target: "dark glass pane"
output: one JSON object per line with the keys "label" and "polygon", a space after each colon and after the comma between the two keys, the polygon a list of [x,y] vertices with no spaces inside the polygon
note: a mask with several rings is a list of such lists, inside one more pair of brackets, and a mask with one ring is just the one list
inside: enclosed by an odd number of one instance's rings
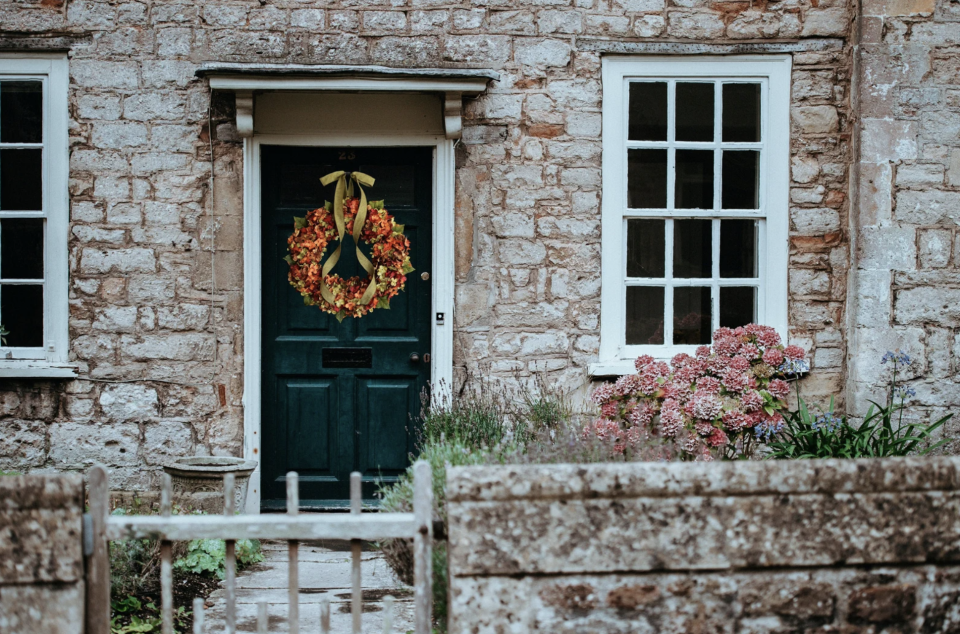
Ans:
{"label": "dark glass pane", "polygon": [[674,291],[674,344],[710,344],[711,336],[711,287],[676,287]]}
{"label": "dark glass pane", "polygon": [[722,94],[723,105],[722,118],[722,142],[760,142],[760,84],[724,84]]}
{"label": "dark glass pane", "polygon": [[626,344],[631,345],[662,345],[664,341],[664,287],[645,287],[631,286],[627,289],[626,302]]}
{"label": "dark glass pane", "polygon": [[721,287],[719,300],[720,306],[720,327],[734,328],[755,322],[756,296],[756,287]]}
{"label": "dark glass pane", "polygon": [[675,209],[713,209],[714,170],[713,165],[713,150],[676,150]]}
{"label": "dark glass pane", "polygon": [[335,185],[331,185],[326,188],[319,182],[321,177],[338,169],[335,165],[311,164],[305,165],[288,165],[279,174],[278,194],[281,205],[302,206],[313,208],[320,208],[326,200],[332,201],[334,197]]}
{"label": "dark glass pane", "polygon": [[2,81],[0,85],[0,142],[7,143],[42,143],[42,81]]}
{"label": "dark glass pane", "polygon": [[8,347],[41,347],[43,343],[43,286],[35,285],[5,285],[0,285],[0,321],[9,333],[6,337]]}
{"label": "dark glass pane", "polygon": [[634,209],[649,208],[666,209],[667,197],[667,149],[634,149],[628,151],[628,207]]}
{"label": "dark glass pane", "polygon": [[665,274],[665,220],[630,219],[627,223],[627,258],[626,273],[627,277],[645,277],[662,278]]}
{"label": "dark glass pane", "polygon": [[676,132],[675,137],[677,141],[714,141],[714,83],[677,83],[676,88]]}
{"label": "dark glass pane", "polygon": [[759,151],[724,151],[722,158],[722,209],[759,209],[758,195],[759,185]]}
{"label": "dark glass pane", "polygon": [[42,207],[42,149],[5,149],[0,151],[0,210],[8,211],[15,210],[40,211]]}
{"label": "dark glass pane", "polygon": [[720,224],[720,278],[752,278],[757,276],[757,234],[756,221],[750,220],[722,220]]}
{"label": "dark glass pane", "polygon": [[674,240],[673,277],[678,278],[708,278],[712,276],[712,220],[674,220]]}
{"label": "dark glass pane", "polygon": [[364,187],[368,200],[383,200],[387,210],[403,206],[414,206],[415,202],[414,192],[415,180],[414,165],[360,165],[359,171],[376,179],[373,187]]}
{"label": "dark glass pane", "polygon": [[42,279],[44,271],[43,248],[43,219],[20,218],[0,220],[0,279]]}
{"label": "dark glass pane", "polygon": [[630,84],[629,103],[629,129],[628,136],[629,140],[662,141],[667,141],[667,84],[662,82],[653,83],[647,82],[635,82]]}

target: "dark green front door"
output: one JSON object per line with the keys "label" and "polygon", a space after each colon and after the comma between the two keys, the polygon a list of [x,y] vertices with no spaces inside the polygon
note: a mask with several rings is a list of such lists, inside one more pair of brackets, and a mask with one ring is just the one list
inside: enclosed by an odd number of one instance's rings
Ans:
{"label": "dark green front door", "polygon": [[[377,479],[392,480],[407,467],[414,444],[413,418],[420,410],[420,394],[429,379],[431,291],[428,276],[432,260],[432,148],[371,148],[262,146],[262,403],[261,426],[263,507],[283,506],[286,472],[299,473],[301,502],[307,505],[338,505],[349,498],[349,473],[356,470],[364,475],[364,498],[371,498]],[[411,243],[411,259],[416,271],[407,276],[406,289],[392,300],[390,310],[378,309],[362,318],[345,318],[342,323],[313,306],[305,306],[301,297],[287,282],[286,241],[293,229],[294,218],[334,198],[334,185],[324,188],[318,179],[335,170],[360,171],[377,179],[373,187],[365,188],[369,200],[384,200],[386,209],[403,225]],[[348,236],[335,272],[343,276],[363,274]]]}

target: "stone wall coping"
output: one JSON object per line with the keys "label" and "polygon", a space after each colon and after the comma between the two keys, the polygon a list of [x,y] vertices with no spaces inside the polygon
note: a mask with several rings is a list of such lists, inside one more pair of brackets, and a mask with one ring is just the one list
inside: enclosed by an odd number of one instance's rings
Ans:
{"label": "stone wall coping", "polygon": [[716,44],[710,43],[632,41],[578,38],[577,43],[578,49],[587,51],[614,54],[656,54],[679,55],[702,55],[706,54],[723,55],[757,53],[782,53],[811,52],[842,49],[845,41],[841,38],[810,38],[786,41],[741,42]]}
{"label": "stone wall coping", "polygon": [[451,467],[447,469],[447,495],[450,502],[476,502],[524,500],[701,496],[706,497],[752,496],[766,494],[829,494],[922,491],[950,491],[960,489],[960,457],[945,456],[847,460],[752,461],[707,463],[642,463],[567,465],[522,465]]}
{"label": "stone wall coping", "polygon": [[288,75],[311,76],[380,76],[402,78],[484,78],[495,81],[500,80],[500,74],[490,69],[454,68],[400,68],[370,65],[315,65],[293,64],[251,63],[205,62],[196,71],[196,75],[200,77],[215,75]]}
{"label": "stone wall coping", "polygon": [[0,480],[0,511],[23,511],[37,509],[83,508],[83,477],[75,472],[65,474],[2,476]]}

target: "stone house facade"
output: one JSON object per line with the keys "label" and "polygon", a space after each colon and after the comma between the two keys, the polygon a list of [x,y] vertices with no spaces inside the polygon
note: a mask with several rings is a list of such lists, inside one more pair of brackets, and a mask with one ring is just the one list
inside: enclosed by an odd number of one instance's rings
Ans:
{"label": "stone house facade", "polygon": [[[0,365],[0,470],[76,470],[103,461],[126,490],[152,487],[163,462],[184,455],[259,455],[275,411],[296,437],[290,398],[307,407],[327,407],[321,377],[289,383],[274,356],[260,294],[278,284],[264,277],[260,212],[269,206],[265,145],[352,147],[431,146],[423,170],[432,192],[432,252],[416,317],[433,358],[412,383],[380,377],[382,391],[348,411],[331,406],[332,418],[376,417],[375,405],[396,387],[401,411],[423,379],[458,385],[487,375],[522,381],[538,373],[575,390],[627,366],[640,338],[653,353],[693,341],[714,326],[754,314],[809,351],[813,369],[802,388],[811,401],[836,396],[854,414],[880,393],[882,352],[900,346],[916,358],[907,374],[923,417],[960,405],[956,369],[960,359],[960,241],[960,4],[955,0],[771,0],[757,3],[686,0],[240,0],[198,4],[163,0],[0,0],[0,90],[6,80],[22,114],[0,125],[27,125],[30,79],[43,82],[43,138],[0,138],[0,179],[9,192],[32,182],[18,149],[42,153],[43,215],[0,202],[0,223],[21,227],[1,249],[29,243],[34,220],[43,228],[43,306],[2,320],[14,339]],[[722,189],[750,189],[738,226],[726,219]],[[624,293],[624,259],[664,282]],[[730,264],[741,273],[723,273],[728,250],[753,254]],[[332,436],[322,434],[302,451],[323,453]],[[729,278],[745,278],[746,295],[723,290]],[[700,317],[694,326],[681,326],[681,304]],[[289,169],[276,176],[281,208]],[[673,208],[671,212],[631,214],[634,207]],[[711,271],[683,275],[680,266],[712,266]],[[377,454],[387,450],[350,445],[343,451]],[[757,90],[739,102],[732,84]],[[633,254],[660,250],[658,265]],[[0,294],[13,285],[0,264]],[[679,247],[702,253],[692,265]],[[421,165],[401,152],[395,164]],[[623,193],[650,204],[619,203]],[[689,278],[710,278],[693,290]],[[37,340],[16,344],[26,331]]]}

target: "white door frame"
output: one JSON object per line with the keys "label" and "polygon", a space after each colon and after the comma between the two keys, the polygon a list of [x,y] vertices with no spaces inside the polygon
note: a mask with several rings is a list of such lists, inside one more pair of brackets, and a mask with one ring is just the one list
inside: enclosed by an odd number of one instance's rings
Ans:
{"label": "white door frame", "polygon": [[429,146],[434,148],[433,175],[433,226],[431,337],[431,381],[435,390],[449,390],[452,383],[453,357],[453,320],[455,276],[454,229],[455,171],[454,142],[441,135],[407,134],[390,135],[358,132],[346,134],[277,135],[257,135],[244,139],[244,223],[243,232],[244,254],[244,424],[243,458],[257,460],[258,466],[250,481],[246,512],[259,513],[261,495],[260,480],[261,442],[261,319],[262,260],[261,243],[261,174],[260,145],[319,146],[347,147],[352,146]]}

